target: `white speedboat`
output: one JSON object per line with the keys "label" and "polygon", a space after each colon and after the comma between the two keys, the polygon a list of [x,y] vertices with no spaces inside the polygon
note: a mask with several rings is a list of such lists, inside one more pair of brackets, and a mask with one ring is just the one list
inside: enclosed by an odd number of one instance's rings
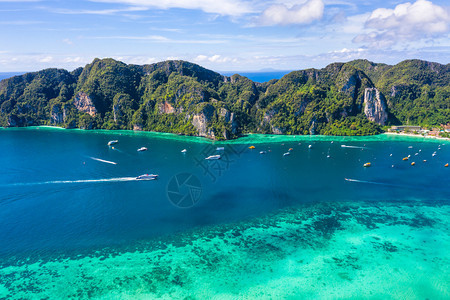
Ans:
{"label": "white speedboat", "polygon": [[112,140],[108,142],[108,146],[110,146],[118,143],[118,140]]}
{"label": "white speedboat", "polygon": [[140,152],[148,150],[146,147],[142,147],[136,150],[138,151],[139,152]]}
{"label": "white speedboat", "polygon": [[216,151],[224,151],[224,147],[218,147],[217,146]]}
{"label": "white speedboat", "polygon": [[260,151],[260,154],[266,154],[268,152],[264,151]]}
{"label": "white speedboat", "polygon": [[204,159],[209,160],[217,160],[221,158],[221,156],[219,155],[210,155],[212,156],[208,156],[208,157]]}
{"label": "white speedboat", "polygon": [[180,152],[182,153],[186,153],[187,151],[188,150],[184,149]]}
{"label": "white speedboat", "polygon": [[283,154],[283,156],[287,156],[291,154],[290,152],[287,152]]}
{"label": "white speedboat", "polygon": [[135,178],[138,180],[154,180],[158,178],[158,175],[154,174],[142,174],[144,175],[140,175]]}

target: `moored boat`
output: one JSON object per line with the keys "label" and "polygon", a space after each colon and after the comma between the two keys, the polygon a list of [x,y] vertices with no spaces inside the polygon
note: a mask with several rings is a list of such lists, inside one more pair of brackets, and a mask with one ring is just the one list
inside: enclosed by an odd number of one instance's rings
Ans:
{"label": "moored boat", "polygon": [[138,151],[139,152],[140,152],[148,150],[146,147],[142,147],[136,150]]}
{"label": "moored boat", "polygon": [[113,140],[109,141],[107,145],[110,146],[118,143],[118,140]]}
{"label": "moored boat", "polygon": [[219,155],[212,155],[205,158],[207,160],[217,160],[221,158],[221,156]]}

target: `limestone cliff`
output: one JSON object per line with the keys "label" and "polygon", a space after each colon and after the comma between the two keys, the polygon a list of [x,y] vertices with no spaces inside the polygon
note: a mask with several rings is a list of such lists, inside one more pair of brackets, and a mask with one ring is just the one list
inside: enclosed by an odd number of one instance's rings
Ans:
{"label": "limestone cliff", "polygon": [[158,106],[158,110],[160,114],[164,113],[168,114],[176,112],[175,111],[174,107],[169,103],[167,101],[163,101],[165,102],[159,104]]}
{"label": "limestone cliff", "polygon": [[53,105],[53,106],[51,109],[51,123],[54,125],[59,125],[65,122],[66,117],[66,113],[65,109],[61,108],[61,106],[57,105]]}
{"label": "limestone cliff", "polygon": [[364,95],[364,112],[366,116],[369,120],[374,122],[380,125],[385,125],[388,117],[386,102],[384,96],[380,93],[378,89],[374,88],[366,88]]}
{"label": "limestone cliff", "polygon": [[212,120],[215,110],[213,106],[209,104],[208,104],[203,107],[199,114],[195,114],[192,119],[192,125],[197,129],[199,137],[200,136],[206,137],[208,138],[215,139],[215,134],[213,129],[208,127],[208,123]]}
{"label": "limestone cliff", "polygon": [[96,115],[97,111],[94,105],[92,100],[87,94],[83,92],[79,92],[75,97],[73,103],[77,110],[81,112],[87,113],[91,116],[93,117]]}

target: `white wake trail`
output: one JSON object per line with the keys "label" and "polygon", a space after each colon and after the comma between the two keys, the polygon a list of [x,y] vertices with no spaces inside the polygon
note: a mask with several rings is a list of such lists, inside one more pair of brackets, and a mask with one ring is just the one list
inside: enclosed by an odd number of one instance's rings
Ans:
{"label": "white wake trail", "polygon": [[91,159],[101,162],[112,164],[116,165],[118,163],[114,162],[105,160],[93,157],[90,157]]}
{"label": "white wake trail", "polygon": [[379,185],[389,186],[396,187],[401,187],[403,186],[391,184],[387,183],[377,182],[361,180],[356,179],[344,178],[347,181],[359,183],[363,183]]}
{"label": "white wake trail", "polygon": [[44,182],[24,183],[15,183],[5,185],[7,186],[27,186],[35,185],[56,184],[65,184],[86,183],[94,183],[115,182],[122,182],[133,181],[137,181],[136,177],[120,177],[118,178],[94,179],[76,180],[71,180],[49,181]]}
{"label": "white wake trail", "polygon": [[355,146],[345,145],[341,145],[341,147],[345,148],[349,148],[362,149],[369,149],[366,147]]}

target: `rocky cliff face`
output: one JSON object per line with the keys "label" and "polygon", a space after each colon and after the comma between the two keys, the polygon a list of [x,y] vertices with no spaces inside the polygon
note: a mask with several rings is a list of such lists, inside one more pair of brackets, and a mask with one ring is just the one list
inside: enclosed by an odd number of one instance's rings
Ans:
{"label": "rocky cliff face", "polygon": [[92,100],[87,94],[83,92],[79,92],[75,97],[73,103],[77,110],[81,112],[87,113],[91,116],[93,117],[96,115],[97,111],[94,105]]}
{"label": "rocky cliff face", "polygon": [[386,106],[386,101],[383,95],[379,91],[378,89],[374,88],[366,88],[364,94],[364,112],[366,116],[369,120],[374,122],[380,125],[385,125],[388,117]]}
{"label": "rocky cliff face", "polygon": [[174,107],[169,103],[166,101],[164,102],[159,104],[158,107],[159,108],[158,110],[160,114],[164,113],[168,114],[169,113],[174,113],[175,111]]}
{"label": "rocky cliff face", "polygon": [[59,125],[65,122],[66,116],[66,114],[65,109],[62,108],[58,105],[54,105],[51,110],[51,123],[55,125]]}
{"label": "rocky cliff face", "polygon": [[215,110],[213,106],[209,104],[206,104],[199,114],[195,114],[193,117],[192,121],[192,125],[197,129],[199,137],[200,136],[206,137],[208,138],[215,139],[215,134],[213,129],[209,128],[208,127],[208,123],[212,120]]}

